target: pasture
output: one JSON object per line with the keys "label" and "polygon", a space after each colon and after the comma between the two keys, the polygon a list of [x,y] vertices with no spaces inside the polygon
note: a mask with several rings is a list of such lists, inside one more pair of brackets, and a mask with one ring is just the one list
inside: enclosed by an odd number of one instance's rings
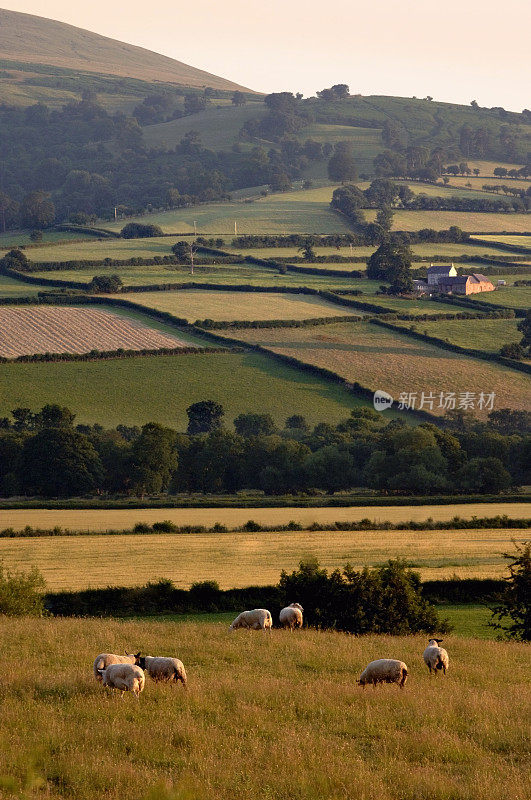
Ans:
{"label": "pasture", "polygon": [[151,420],[185,431],[188,419],[185,411],[189,404],[211,398],[223,405],[229,423],[241,412],[270,413],[279,426],[293,413],[303,414],[313,424],[322,421],[336,422],[348,416],[352,408],[368,404],[341,387],[274,361],[266,356],[254,353],[197,353],[171,356],[150,356],[87,362],[41,363],[13,363],[0,365],[0,416],[8,415],[13,408],[22,407],[40,408],[47,403],[66,405],[74,412],[78,423],[99,423],[111,428],[117,424],[142,425]]}
{"label": "pasture", "polygon": [[19,297],[33,295],[37,295],[38,292],[43,290],[44,286],[31,285],[0,273],[0,297]]}
{"label": "pasture", "polygon": [[282,569],[293,571],[302,559],[315,558],[328,569],[342,568],[347,562],[357,569],[384,564],[389,558],[404,558],[420,572],[422,580],[450,578],[500,578],[506,573],[506,564],[501,553],[512,550],[511,539],[525,539],[526,530],[480,530],[376,531],[291,531],[259,533],[220,533],[56,536],[18,539],[0,538],[0,560],[7,569],[28,569],[35,564],[43,575],[49,591],[74,590],[112,586],[134,586],[163,578],[172,580],[177,587],[188,589],[193,582],[215,580],[224,589],[277,584]]}
{"label": "pasture", "polygon": [[486,234],[479,237],[471,237],[474,238],[479,238],[483,241],[492,242],[498,242],[510,246],[514,245],[527,247],[531,248],[531,235],[488,235]]}
{"label": "pasture", "polygon": [[[497,231],[501,233],[508,230],[526,233],[531,223],[530,215],[523,213],[492,213],[436,210],[436,211],[396,210],[393,221],[393,230],[416,231],[425,228],[432,228],[437,230],[446,229],[452,226],[456,226],[467,232],[481,233]],[[377,212],[373,210],[366,210],[365,214],[367,221],[374,221]]]}
{"label": "pasture", "polygon": [[[275,632],[270,636],[242,631],[229,634],[225,623],[47,619],[8,619],[3,622],[3,677],[0,695],[4,741],[0,761],[3,790],[20,795],[42,793],[52,800],[137,797],[152,800],[287,800],[350,800],[353,796],[371,800],[448,800],[523,800],[529,794],[529,740],[526,734],[528,649],[526,645],[445,637],[452,664],[446,678],[429,676],[421,657],[427,637],[351,636],[321,631]],[[147,682],[141,698],[111,696],[92,677],[92,662],[97,652],[130,649],[159,654],[175,654],[183,660],[189,674],[189,688]],[[410,670],[404,691],[393,685],[363,690],[355,682],[368,662],[382,656],[402,658]]]}
{"label": "pasture", "polygon": [[[47,244],[53,249],[53,244],[66,243],[73,246],[75,242],[91,241],[95,238],[90,234],[81,232],[63,231],[51,230],[42,231],[42,243]],[[33,243],[30,237],[31,231],[27,230],[17,230],[0,233],[0,250],[7,250],[14,247],[28,247],[27,251],[28,259],[33,249]],[[48,248],[41,247],[43,250]]]}
{"label": "pasture", "polygon": [[[488,306],[494,304],[516,309],[526,309],[531,307],[531,286],[507,286],[498,288],[493,292],[485,292],[472,297]],[[497,276],[493,276],[495,280]]]}
{"label": "pasture", "polygon": [[[415,329],[423,333],[449,341],[453,344],[463,347],[468,347],[494,353],[498,353],[502,344],[521,341],[522,335],[517,329],[518,319],[483,319],[465,320],[453,319],[455,320],[425,321],[420,321],[415,325]],[[413,324],[408,322],[397,321],[398,324],[408,328]]]}
{"label": "pasture", "polygon": [[[375,304],[399,313],[420,315],[425,314],[447,314],[453,311],[463,311],[464,309],[454,308],[443,302],[439,302],[425,297],[415,297],[411,298],[381,294],[365,294],[357,299],[361,301]],[[378,282],[372,281],[366,281],[370,285]]]}
{"label": "pasture", "polygon": [[[357,381],[363,385],[387,391],[396,399],[400,393],[417,393],[416,404],[418,409],[422,392],[435,394],[455,392],[458,399],[461,392],[474,392],[477,400],[480,393],[495,393],[494,409],[507,408],[526,409],[529,386],[528,378],[523,374],[506,367],[461,355],[366,322],[356,323],[338,323],[307,329],[232,330],[230,335],[246,341],[256,342],[267,348],[334,371],[351,382]],[[436,414],[444,413],[436,400],[431,408],[425,405],[423,409]],[[485,419],[488,412],[475,407],[474,414]]]}
{"label": "pasture", "polygon": [[177,291],[136,292],[132,299],[143,306],[169,312],[177,317],[185,318],[190,322],[200,319],[227,320],[299,320],[316,317],[330,317],[347,315],[355,312],[344,306],[326,301],[311,295],[283,293],[238,292],[198,290],[189,289]]}
{"label": "pasture", "polygon": [[116,314],[109,310],[62,306],[0,307],[0,355],[9,358],[40,353],[86,353],[92,350],[116,350],[120,348],[134,350],[184,347],[188,342],[174,333],[164,333],[139,320]]}
{"label": "pasture", "polygon": [[[98,261],[108,258],[120,260],[126,260],[134,257],[145,258],[152,258],[158,256],[172,256],[171,247],[179,239],[175,237],[153,237],[151,238],[129,239],[114,238],[92,239],[80,242],[71,242],[41,247],[35,246],[25,252],[30,261],[37,262]],[[122,227],[127,223],[123,222]]]}
{"label": "pasture", "polygon": [[[315,524],[328,525],[368,519],[376,523],[390,522],[395,525],[411,521],[423,522],[430,518],[436,521],[447,521],[457,516],[467,519],[505,515],[512,519],[528,518],[529,506],[525,503],[483,503],[479,502],[431,505],[411,505],[389,506],[370,505],[335,507],[265,507],[241,508],[229,507],[191,508],[71,509],[30,508],[20,509],[0,508],[0,530],[10,527],[18,531],[27,526],[48,530],[57,526],[63,529],[82,532],[101,532],[131,529],[138,522],[152,524],[163,519],[168,520],[179,526],[197,526],[212,527],[218,522],[232,531],[242,526],[251,519],[263,526],[284,526],[293,521],[305,527]],[[439,532],[433,531],[432,535],[435,542]]]}

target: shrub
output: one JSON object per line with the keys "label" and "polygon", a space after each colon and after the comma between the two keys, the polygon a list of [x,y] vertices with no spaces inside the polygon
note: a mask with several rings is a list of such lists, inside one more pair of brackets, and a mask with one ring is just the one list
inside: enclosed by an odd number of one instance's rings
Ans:
{"label": "shrub", "polygon": [[144,224],[131,222],[124,226],[121,231],[121,236],[126,239],[133,238],[143,238],[158,237],[163,235],[163,231],[159,226],[152,224]]}
{"label": "shrub", "polygon": [[521,344],[515,342],[513,343],[504,344],[500,349],[500,355],[504,356],[504,357],[516,360],[521,360],[525,355],[525,351]]}
{"label": "shrub", "polygon": [[0,613],[9,616],[41,616],[44,609],[44,598],[45,580],[35,566],[27,573],[21,571],[11,572],[4,570],[3,564],[0,563]]}
{"label": "shrub", "polygon": [[506,580],[505,590],[500,597],[499,604],[491,609],[493,616],[491,626],[503,632],[505,637],[523,641],[531,641],[531,542],[527,541],[519,545],[515,541],[516,554],[504,553],[504,557],[510,560],[509,569],[509,576]]}

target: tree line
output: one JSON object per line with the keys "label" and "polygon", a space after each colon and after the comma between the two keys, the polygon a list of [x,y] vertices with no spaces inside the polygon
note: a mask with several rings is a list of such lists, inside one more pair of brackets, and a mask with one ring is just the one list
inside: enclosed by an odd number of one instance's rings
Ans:
{"label": "tree line", "polygon": [[234,420],[234,430],[224,427],[224,408],[214,401],[200,401],[189,406],[187,432],[182,432],[151,422],[141,427],[122,425],[106,430],[100,425],[74,425],[75,415],[67,408],[51,404],[34,413],[28,408],[14,408],[11,417],[0,419],[0,496],[66,497],[92,493],[107,495],[142,495],[163,492],[233,493],[246,489],[260,490],[270,495],[342,491],[363,486],[391,494],[478,493],[495,494],[529,482],[529,413],[506,410],[491,412],[488,422],[479,422],[463,411],[449,412],[441,424],[426,423],[413,427],[365,408],[352,410],[350,417],[335,425],[323,422],[311,427],[301,415],[293,414],[279,429],[269,414],[241,413]]}

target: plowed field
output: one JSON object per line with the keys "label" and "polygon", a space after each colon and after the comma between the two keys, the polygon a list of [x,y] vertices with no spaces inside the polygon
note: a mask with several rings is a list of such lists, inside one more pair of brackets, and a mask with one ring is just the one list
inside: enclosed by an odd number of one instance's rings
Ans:
{"label": "plowed field", "polygon": [[94,349],[103,350],[129,349],[134,350],[182,347],[187,343],[182,339],[147,326],[136,320],[102,310],[89,308],[23,306],[0,308],[0,356],[14,358],[18,356],[50,352],[55,353],[86,353]]}

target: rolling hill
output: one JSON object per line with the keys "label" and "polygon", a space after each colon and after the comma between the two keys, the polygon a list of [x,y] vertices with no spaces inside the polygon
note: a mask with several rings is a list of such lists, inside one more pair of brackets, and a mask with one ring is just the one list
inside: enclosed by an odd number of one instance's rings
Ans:
{"label": "rolling hill", "polygon": [[229,91],[243,88],[234,82],[140,47],[121,42],[60,22],[28,14],[0,9],[0,59],[23,64],[45,65],[71,70],[138,79],[147,82],[157,81],[198,88],[208,87]]}

